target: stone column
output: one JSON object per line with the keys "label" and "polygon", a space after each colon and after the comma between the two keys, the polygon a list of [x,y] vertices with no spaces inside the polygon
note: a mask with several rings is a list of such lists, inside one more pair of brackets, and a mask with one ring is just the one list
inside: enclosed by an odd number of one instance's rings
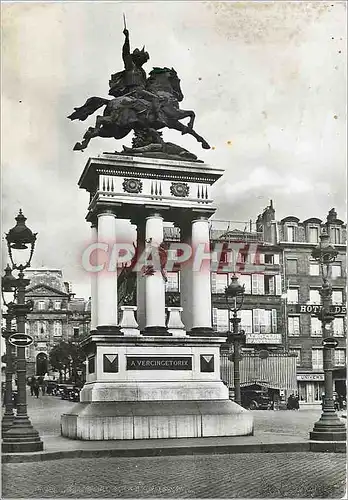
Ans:
{"label": "stone column", "polygon": [[111,211],[104,211],[98,215],[98,243],[108,245],[108,251],[98,250],[98,264],[104,264],[103,270],[97,273],[97,330],[107,331],[111,331],[116,333],[120,333],[120,329],[117,325],[118,321],[117,292],[117,269],[114,271],[109,271],[109,259],[112,249],[112,245],[116,243],[116,215]]}
{"label": "stone column", "polygon": [[[146,277],[142,276],[141,270],[137,270],[136,278],[137,294],[137,322],[140,330],[143,331],[146,325],[146,316],[145,293],[145,283]],[[137,253],[138,259],[141,259],[144,253],[145,245],[145,223],[142,219],[141,221],[137,221]],[[140,266],[136,267],[140,269]]]}
{"label": "stone column", "polygon": [[192,336],[213,336],[212,322],[211,317],[212,313],[211,304],[211,286],[210,263],[210,243],[208,219],[205,217],[201,217],[192,221],[192,315],[192,328],[188,334]]}
{"label": "stone column", "polygon": [[[97,279],[98,273],[92,271],[91,276],[91,322],[90,327],[91,331],[95,331],[97,329],[98,319],[97,312],[98,314],[97,305],[97,291],[98,293],[97,284]],[[98,237],[97,224],[96,222],[91,225],[91,244],[98,242]]]}
{"label": "stone column", "polygon": [[[182,320],[185,326],[186,331],[190,331],[193,325],[192,322],[192,259],[190,259],[180,265],[180,302],[183,309],[182,314]],[[191,249],[191,226],[190,222],[184,222],[180,224],[180,229],[181,243],[188,245]]]}
{"label": "stone column", "polygon": [[[159,261],[152,257],[154,266],[152,275],[148,275],[143,278],[145,282],[145,297],[146,323],[143,335],[170,335],[167,330],[165,324],[165,283],[159,265]],[[146,222],[145,235],[147,248],[152,247],[157,248],[163,241],[163,218],[159,213],[154,213],[146,218]]]}

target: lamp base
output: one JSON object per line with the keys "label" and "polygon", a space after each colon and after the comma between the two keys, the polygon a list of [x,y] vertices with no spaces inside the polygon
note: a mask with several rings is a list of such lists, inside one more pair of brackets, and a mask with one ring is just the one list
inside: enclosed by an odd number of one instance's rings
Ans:
{"label": "lamp base", "polygon": [[2,430],[2,434],[11,428],[13,424],[15,418],[13,413],[7,413],[5,412],[3,416],[1,426]]}
{"label": "lamp base", "polygon": [[310,439],[317,441],[346,441],[346,428],[344,424],[338,417],[335,411],[326,411],[324,410],[319,420],[314,425],[313,431],[310,434]]}
{"label": "lamp base", "polygon": [[3,433],[2,452],[5,453],[18,453],[38,451],[43,451],[43,443],[40,438],[39,434],[33,427],[27,415],[23,416],[16,416],[10,429]]}

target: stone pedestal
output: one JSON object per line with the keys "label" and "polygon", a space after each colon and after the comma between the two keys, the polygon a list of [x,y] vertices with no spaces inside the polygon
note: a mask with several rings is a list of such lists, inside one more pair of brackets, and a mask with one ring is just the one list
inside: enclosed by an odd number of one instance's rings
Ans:
{"label": "stone pedestal", "polygon": [[122,317],[118,327],[117,273],[99,272],[93,283],[92,292],[94,304],[92,324],[97,326],[84,342],[87,358],[87,381],[80,394],[80,402],[69,413],[62,416],[61,425],[62,435],[74,439],[94,440],[167,438],[250,435],[254,432],[252,414],[228,399],[228,389],[220,380],[220,346],[226,340],[215,336],[211,326],[211,304],[208,218],[216,211],[210,195],[211,186],[224,172],[201,163],[107,154],[94,158],[90,158],[78,184],[91,194],[87,220],[92,223],[97,222],[97,242],[111,245],[117,241],[115,218],[129,219],[137,225],[138,233],[137,242],[139,253],[148,246],[163,248],[163,221],[173,222],[182,230],[181,241],[191,244],[193,252],[208,253],[200,264],[195,257],[181,266],[182,307],[168,307],[167,323],[165,308],[165,269],[151,266],[148,262],[137,268],[137,306],[122,306]]}

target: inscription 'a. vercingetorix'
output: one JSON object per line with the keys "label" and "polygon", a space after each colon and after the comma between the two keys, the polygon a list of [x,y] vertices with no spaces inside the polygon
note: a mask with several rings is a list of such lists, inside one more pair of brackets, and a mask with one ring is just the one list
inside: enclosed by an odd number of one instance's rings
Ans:
{"label": "inscription 'a. vercingetorix'", "polygon": [[148,357],[127,357],[127,370],[192,370],[192,358],[190,357]]}

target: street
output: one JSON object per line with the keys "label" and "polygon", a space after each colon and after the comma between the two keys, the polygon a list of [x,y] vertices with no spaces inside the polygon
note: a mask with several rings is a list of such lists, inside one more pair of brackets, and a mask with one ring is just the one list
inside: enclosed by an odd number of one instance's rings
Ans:
{"label": "street", "polygon": [[[44,462],[3,464],[3,498],[208,498],[341,498],[345,491],[345,455],[328,453],[270,453],[264,454],[242,453],[235,455],[206,455],[162,457],[112,457],[56,460]],[[254,411],[255,433],[260,432],[296,434],[305,438],[320,414],[320,410],[302,410],[298,411]],[[59,434],[59,416],[74,404],[51,396],[42,396],[38,399],[28,396],[29,414],[32,422],[43,438]]]}

